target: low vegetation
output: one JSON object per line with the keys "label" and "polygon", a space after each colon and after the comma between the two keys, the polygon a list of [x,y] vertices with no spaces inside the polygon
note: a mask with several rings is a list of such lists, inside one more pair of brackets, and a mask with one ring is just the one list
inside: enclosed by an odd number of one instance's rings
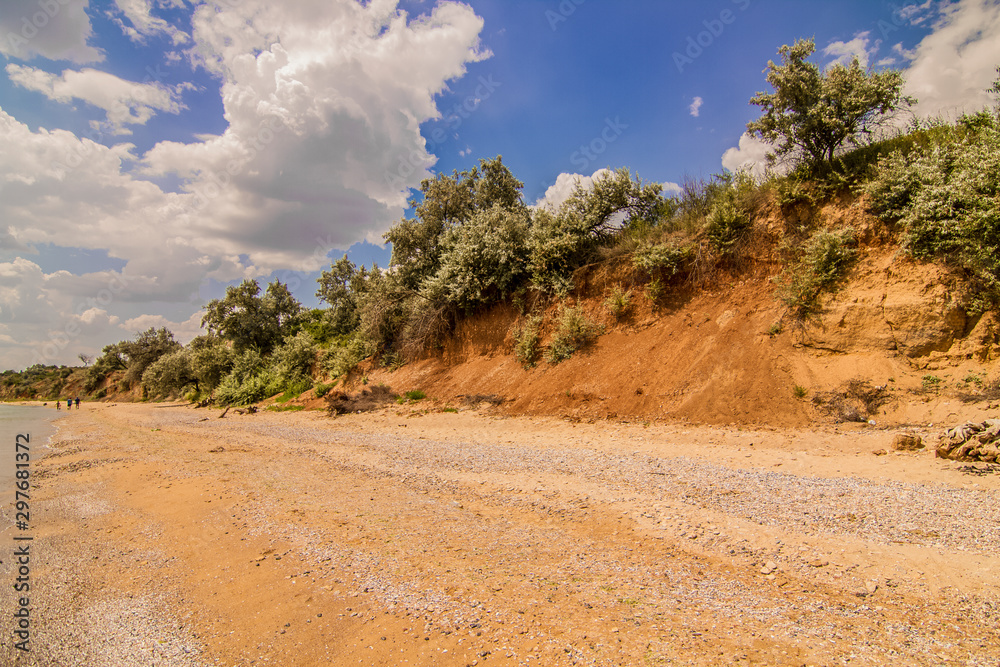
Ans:
{"label": "low vegetation", "polygon": [[551,364],[556,364],[571,357],[573,353],[592,343],[600,333],[600,328],[588,319],[580,306],[573,307],[563,306],[557,318],[556,329],[545,355],[545,360]]}
{"label": "low vegetation", "polygon": [[778,297],[787,306],[797,319],[803,320],[816,314],[820,308],[820,297],[823,293],[832,291],[845,277],[857,254],[855,249],[856,239],[854,229],[846,228],[838,231],[821,230],[812,235],[801,250],[799,257],[775,279],[779,286]]}
{"label": "low vegetation", "polygon": [[541,330],[543,322],[543,317],[539,315],[534,315],[529,317],[520,325],[515,328],[514,336],[515,346],[515,356],[526,370],[535,366],[540,352],[541,342]]}
{"label": "low vegetation", "polygon": [[608,311],[616,321],[620,320],[625,317],[631,305],[632,294],[631,290],[623,290],[621,286],[616,285],[612,289],[608,297],[605,299],[604,304]]}

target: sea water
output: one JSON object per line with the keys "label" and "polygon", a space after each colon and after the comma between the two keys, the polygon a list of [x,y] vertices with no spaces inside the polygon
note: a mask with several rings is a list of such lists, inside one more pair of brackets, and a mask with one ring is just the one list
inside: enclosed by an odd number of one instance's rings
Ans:
{"label": "sea water", "polygon": [[30,438],[28,442],[30,461],[34,462],[41,458],[50,437],[56,431],[52,421],[61,416],[61,412],[51,407],[25,406],[16,406],[0,404],[0,457],[0,499],[5,506],[13,502],[16,444],[18,434],[26,434]]}

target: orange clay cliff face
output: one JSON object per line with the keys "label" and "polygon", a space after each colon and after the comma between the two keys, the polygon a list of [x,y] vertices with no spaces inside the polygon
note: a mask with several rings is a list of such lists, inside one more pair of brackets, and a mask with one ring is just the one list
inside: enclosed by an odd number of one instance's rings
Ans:
{"label": "orange clay cliff face", "polygon": [[[419,389],[439,405],[459,405],[475,396],[490,397],[506,414],[551,415],[576,421],[601,419],[795,427],[834,422],[855,422],[886,427],[916,424],[944,426],[996,417],[1000,394],[1000,320],[994,312],[974,314],[964,305],[970,300],[961,277],[939,264],[914,261],[899,245],[895,232],[867,213],[863,200],[848,198],[817,209],[799,211],[766,204],[737,260],[665,280],[658,298],[650,299],[650,277],[635,269],[626,253],[580,269],[574,277],[575,290],[562,299],[531,302],[530,295],[459,319],[454,331],[432,349],[394,370],[366,360],[336,385],[338,390],[357,393],[367,385],[387,384],[397,393]],[[780,276],[789,263],[781,244],[798,229],[849,229],[857,238],[857,258],[836,290],[822,293],[818,312],[803,321],[778,297]],[[546,360],[564,307],[578,307],[597,332],[591,342],[556,364]],[[517,336],[532,315],[541,321],[538,355],[527,369],[517,354]],[[116,371],[101,385],[103,401],[142,401],[141,386],[125,390]],[[82,396],[85,369],[73,369],[61,393]],[[327,404],[311,390],[283,405],[322,409]],[[615,313],[608,300],[615,293],[627,295],[627,305]]]}
{"label": "orange clay cliff face", "polygon": [[[698,423],[797,426],[833,421],[874,422],[880,426],[982,419],[996,412],[1000,324],[995,314],[970,315],[962,306],[964,293],[958,278],[939,265],[915,262],[891,240],[891,235],[856,202],[827,206],[818,213],[831,228],[850,226],[859,233],[859,258],[838,290],[823,296],[821,312],[802,322],[791,316],[776,294],[775,278],[783,268],[776,249],[777,228],[789,222],[776,216],[761,226],[752,262],[719,271],[700,285],[686,278],[672,282],[655,303],[649,299],[642,280],[627,263],[610,261],[582,269],[575,276],[576,291],[566,301],[580,306],[601,332],[591,344],[555,365],[540,355],[535,367],[525,369],[515,354],[515,333],[526,319],[512,304],[467,317],[440,348],[393,371],[364,365],[345,382],[349,392],[367,384],[386,383],[399,392],[418,388],[439,401],[478,395],[502,397],[506,411],[517,414],[554,415],[579,420],[608,419],[689,421]],[[621,317],[613,317],[606,301],[615,288],[630,293],[629,305]],[[542,347],[551,342],[559,305],[554,303],[543,309]]]}

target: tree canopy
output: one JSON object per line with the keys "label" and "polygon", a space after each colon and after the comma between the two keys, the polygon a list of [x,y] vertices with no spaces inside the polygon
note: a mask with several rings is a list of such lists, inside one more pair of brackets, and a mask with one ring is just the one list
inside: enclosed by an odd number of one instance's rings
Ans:
{"label": "tree canopy", "polygon": [[[344,255],[341,259],[332,264],[329,270],[324,270],[317,282],[319,287],[315,295],[330,306],[327,319],[335,334],[346,334],[356,329],[360,321],[358,295],[364,292],[370,273],[364,265],[360,269]],[[377,271],[377,266],[373,266],[373,271]]]}
{"label": "tree canopy", "polygon": [[227,287],[225,298],[214,299],[207,304],[202,323],[211,333],[215,333],[232,342],[238,352],[253,348],[264,354],[270,351],[281,343],[286,336],[293,334],[302,312],[302,306],[291,294],[287,286],[276,280],[269,284],[263,296],[260,295],[260,287],[255,280],[246,280],[238,286]]}
{"label": "tree canopy", "polygon": [[747,124],[747,131],[776,146],[771,159],[787,157],[805,162],[811,167],[831,166],[838,150],[846,144],[858,145],[903,106],[908,106],[916,101],[902,94],[904,79],[897,70],[865,71],[855,57],[850,66],[836,64],[824,71],[806,59],[816,50],[814,40],[797,40],[793,46],[783,45],[779,51],[782,61],[780,66],[769,60],[766,79],[775,92],[758,92],[749,102],[762,108],[763,116]]}
{"label": "tree canopy", "polygon": [[489,160],[481,160],[478,167],[451,175],[439,174],[435,179],[425,179],[421,184],[422,199],[410,201],[415,213],[415,218],[402,220],[385,234],[385,239],[392,244],[392,256],[390,265],[403,288],[417,291],[423,282],[436,274],[441,267],[442,241],[446,230],[467,223],[476,212],[498,207],[504,210],[515,211],[525,208],[521,193],[523,186],[502,162],[502,156]]}

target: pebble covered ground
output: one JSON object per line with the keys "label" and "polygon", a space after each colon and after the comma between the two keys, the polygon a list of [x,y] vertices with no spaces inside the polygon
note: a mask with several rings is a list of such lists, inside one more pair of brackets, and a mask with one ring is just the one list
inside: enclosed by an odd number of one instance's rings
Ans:
{"label": "pebble covered ground", "polygon": [[[996,665],[1000,649],[1000,486],[990,468],[962,469],[922,453],[886,457],[896,472],[836,473],[869,464],[859,452],[829,452],[822,461],[809,456],[810,441],[768,450],[768,434],[756,434],[756,447],[715,444],[738,436],[731,430],[689,426],[651,430],[625,424],[581,430],[569,424],[540,433],[524,420],[391,409],[374,416],[333,419],[317,414],[261,414],[218,418],[218,411],[122,405],[84,410],[62,425],[49,457],[37,464],[36,652],[24,657],[3,641],[0,663],[20,665],[453,665],[839,664]],[[5,553],[0,578],[14,576]]]}

